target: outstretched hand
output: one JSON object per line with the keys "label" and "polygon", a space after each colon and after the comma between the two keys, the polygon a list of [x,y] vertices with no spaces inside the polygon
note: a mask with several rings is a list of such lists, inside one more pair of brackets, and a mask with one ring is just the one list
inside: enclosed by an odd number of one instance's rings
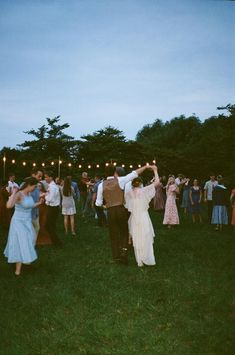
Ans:
{"label": "outstretched hand", "polygon": [[154,171],[157,171],[158,169],[156,165],[152,165],[148,167]]}

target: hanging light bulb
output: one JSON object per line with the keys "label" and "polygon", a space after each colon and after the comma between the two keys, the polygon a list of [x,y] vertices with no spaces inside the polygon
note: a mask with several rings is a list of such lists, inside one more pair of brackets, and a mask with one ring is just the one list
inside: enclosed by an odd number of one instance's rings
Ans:
{"label": "hanging light bulb", "polygon": [[138,164],[138,167],[141,168],[141,164]]}
{"label": "hanging light bulb", "polygon": [[59,160],[59,164],[62,164],[62,162],[63,161]]}
{"label": "hanging light bulb", "polygon": [[147,161],[146,165],[149,166],[149,163]]}
{"label": "hanging light bulb", "polygon": [[22,166],[26,166],[26,162],[21,163],[24,165]]}
{"label": "hanging light bulb", "polygon": [[88,165],[88,169],[92,168],[91,167],[91,165]]}
{"label": "hanging light bulb", "polygon": [[98,164],[95,166],[98,168],[101,166]]}
{"label": "hanging light bulb", "polygon": [[3,160],[3,162],[6,162],[6,157],[4,155]]}
{"label": "hanging light bulb", "polygon": [[71,167],[73,165],[70,163],[68,163],[68,167]]}
{"label": "hanging light bulb", "polygon": [[105,165],[106,167],[109,166],[109,163],[106,163]]}
{"label": "hanging light bulb", "polygon": [[122,164],[123,169],[125,166],[125,164]]}
{"label": "hanging light bulb", "polygon": [[52,160],[51,165],[54,166],[54,162]]}
{"label": "hanging light bulb", "polygon": [[115,166],[118,164],[115,162],[112,164]]}
{"label": "hanging light bulb", "polygon": [[130,165],[131,170],[133,167],[133,165]]}
{"label": "hanging light bulb", "polygon": [[78,165],[79,168],[82,168],[82,165]]}
{"label": "hanging light bulb", "polygon": [[153,163],[154,164],[156,164],[156,160],[154,158]]}
{"label": "hanging light bulb", "polygon": [[13,158],[12,163],[13,164],[15,164],[15,160]]}
{"label": "hanging light bulb", "polygon": [[40,164],[44,167],[45,165],[45,163]]}
{"label": "hanging light bulb", "polygon": [[33,163],[34,168],[36,165],[36,163]]}

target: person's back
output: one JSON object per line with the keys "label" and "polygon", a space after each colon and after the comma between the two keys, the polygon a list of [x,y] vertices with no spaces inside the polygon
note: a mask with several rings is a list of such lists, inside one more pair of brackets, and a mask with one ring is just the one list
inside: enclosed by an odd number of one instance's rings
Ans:
{"label": "person's back", "polygon": [[217,185],[216,187],[215,185],[212,195],[213,205],[222,206],[228,206],[228,191],[226,187],[221,185]]}

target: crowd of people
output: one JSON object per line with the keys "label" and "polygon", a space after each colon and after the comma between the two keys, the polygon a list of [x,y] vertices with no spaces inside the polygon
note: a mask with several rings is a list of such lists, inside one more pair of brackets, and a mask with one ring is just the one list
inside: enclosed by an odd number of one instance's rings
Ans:
{"label": "crowd of people", "polygon": [[[230,194],[221,175],[210,174],[210,179],[201,185],[197,179],[192,179],[181,174],[176,177],[172,175],[159,177],[157,167],[148,165],[142,167],[126,175],[123,168],[109,165],[106,170],[106,177],[104,178],[97,173],[92,180],[84,171],[79,182],[74,181],[71,176],[67,176],[63,179],[56,177],[52,171],[43,171],[36,168],[32,170],[31,175],[20,184],[15,183],[15,174],[9,174],[9,180],[1,182],[0,191],[0,227],[8,230],[8,238],[4,253],[10,263],[16,263],[15,275],[21,275],[22,264],[28,264],[37,259],[36,245],[43,245],[52,244],[56,247],[62,247],[63,243],[57,231],[57,221],[60,213],[63,217],[65,234],[76,237],[77,221],[76,215],[79,211],[82,218],[94,218],[99,226],[108,228],[111,242],[112,262],[117,263],[128,264],[128,247],[133,246],[137,264],[140,268],[146,265],[156,265],[153,246],[155,232],[148,211],[150,206],[156,211],[163,211],[163,223],[169,230],[180,223],[179,212],[181,208],[185,215],[191,214],[193,223],[202,223],[202,207],[204,201],[207,208],[208,223],[215,225],[215,230],[222,231],[224,225],[229,224],[228,209],[232,205],[231,223],[235,231],[235,188]],[[152,171],[153,179],[145,184],[141,176],[145,170]]]}

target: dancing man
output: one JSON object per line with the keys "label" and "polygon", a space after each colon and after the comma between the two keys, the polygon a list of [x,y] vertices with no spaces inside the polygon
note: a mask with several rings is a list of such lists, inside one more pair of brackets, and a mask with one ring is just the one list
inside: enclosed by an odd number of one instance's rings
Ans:
{"label": "dancing man", "polygon": [[96,206],[100,206],[105,205],[107,209],[108,217],[108,225],[111,244],[112,253],[113,261],[119,263],[128,264],[128,239],[129,235],[128,228],[128,212],[124,205],[124,193],[125,185],[144,172],[148,167],[147,165],[136,170],[125,176],[121,176],[121,169],[112,165],[107,167],[106,173],[107,179],[99,184],[96,202]]}

